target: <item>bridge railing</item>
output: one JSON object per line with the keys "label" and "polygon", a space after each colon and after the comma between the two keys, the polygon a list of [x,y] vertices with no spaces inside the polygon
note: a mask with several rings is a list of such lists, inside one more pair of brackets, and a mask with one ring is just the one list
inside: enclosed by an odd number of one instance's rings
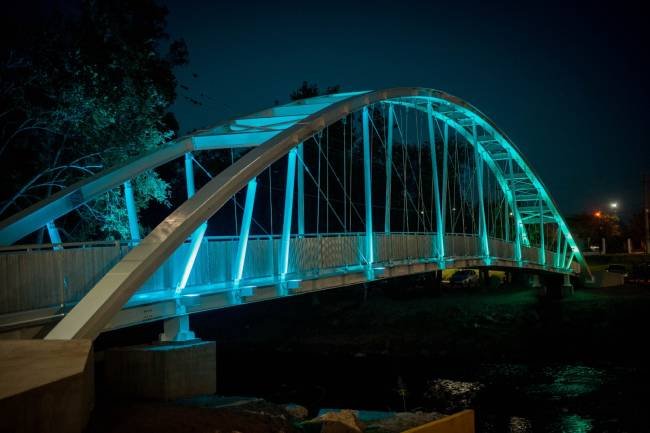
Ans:
{"label": "bridge railing", "polygon": [[[127,242],[96,242],[65,244],[62,250],[45,249],[41,246],[28,246],[7,248],[0,252],[0,314],[4,314],[57,306],[74,305],[133,247]],[[342,233],[294,236],[290,240],[289,278],[313,278],[322,273],[343,273],[353,268],[359,269],[367,261],[364,255],[365,233]],[[238,237],[206,237],[195,261],[185,292],[230,290],[232,286]],[[374,233],[374,263],[389,265],[427,260],[431,261],[438,256],[436,235],[429,233]],[[241,284],[257,285],[277,279],[280,244],[279,236],[250,236]],[[131,304],[173,297],[187,262],[190,245],[187,241],[160,267],[132,298]],[[477,258],[480,250],[477,236],[464,234],[446,234],[444,244],[446,260]],[[513,245],[492,237],[489,241],[491,257],[512,261]],[[539,249],[522,247],[523,263],[538,263]],[[554,253],[547,251],[547,265],[554,264]],[[575,262],[573,271],[580,271]]]}

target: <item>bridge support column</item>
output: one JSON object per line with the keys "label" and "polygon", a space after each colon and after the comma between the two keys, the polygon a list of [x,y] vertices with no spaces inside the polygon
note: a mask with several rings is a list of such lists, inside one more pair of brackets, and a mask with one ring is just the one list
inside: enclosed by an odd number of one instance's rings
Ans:
{"label": "bridge support column", "polygon": [[364,107],[362,111],[363,144],[364,166],[365,208],[365,215],[366,219],[365,224],[366,228],[365,251],[367,271],[367,278],[372,279],[374,276],[372,265],[374,261],[373,239],[372,204],[372,190],[371,167],[370,139],[369,134],[369,117],[368,108]]}
{"label": "bridge support column", "polygon": [[184,306],[182,305],[177,305],[176,311],[179,315],[170,319],[165,320],[163,324],[163,333],[159,334],[159,340],[162,342],[179,342],[192,340],[196,339],[195,333],[190,330],[189,321],[189,317]]}
{"label": "bridge support column", "polygon": [[481,287],[485,289],[485,288],[489,288],[489,269],[485,268],[480,268],[479,271],[479,278]]}
{"label": "bridge support column", "polygon": [[[207,228],[207,222],[204,222],[192,235],[188,254],[180,280],[177,285],[175,290],[176,302],[176,317],[164,321],[164,332],[158,336],[161,341],[183,341],[195,339],[195,335],[189,328],[189,317],[186,313],[185,307],[180,304],[179,297],[186,286],[190,276]],[[194,195],[195,189],[192,153],[186,153],[184,161],[185,165],[186,186],[188,199]]]}
{"label": "bridge support column", "polygon": [[563,282],[561,290],[562,297],[565,297],[573,295],[574,291],[574,289],[569,274],[564,274],[563,277]]}
{"label": "bridge support column", "polygon": [[137,213],[132,185],[130,180],[127,180],[124,184],[124,194],[126,203],[129,226],[130,233],[131,237],[131,241],[135,244],[139,244],[140,238],[139,227],[137,217]]}
{"label": "bridge support column", "polygon": [[530,284],[532,288],[541,288],[542,286],[540,279],[539,274],[535,273],[530,275]]}

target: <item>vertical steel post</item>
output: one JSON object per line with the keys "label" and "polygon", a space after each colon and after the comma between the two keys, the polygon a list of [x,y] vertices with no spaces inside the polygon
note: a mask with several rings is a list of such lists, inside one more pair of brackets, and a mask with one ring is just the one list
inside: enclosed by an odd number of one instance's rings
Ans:
{"label": "vertical steel post", "polygon": [[[523,226],[517,207],[517,201],[515,188],[513,186],[513,182],[511,178],[509,185],[508,183],[508,188],[512,198],[512,206],[513,218],[515,226],[514,253],[514,259],[520,267],[522,264],[522,253],[521,246]],[[510,159],[508,162],[509,174],[512,179],[513,171],[512,160]]]}
{"label": "vertical steel post", "polygon": [[645,234],[646,250],[646,254],[650,254],[650,175],[646,174],[644,177],[644,222]]}
{"label": "vertical steel post", "polygon": [[539,264],[546,267],[546,240],[544,237],[544,204],[541,198],[539,200],[539,258]]}
{"label": "vertical steel post", "polygon": [[559,266],[564,267],[566,261],[566,257],[568,245],[568,240],[565,238],[564,240],[562,252],[561,259],[559,263]]}
{"label": "vertical steel post", "polygon": [[555,269],[560,267],[560,257],[562,245],[562,232],[560,227],[558,223],[557,231],[556,250],[554,264]]}
{"label": "vertical steel post", "polygon": [[444,229],[442,226],[442,218],[440,198],[440,192],[438,175],[437,158],[436,154],[434,122],[432,105],[430,101],[427,104],[428,139],[429,137],[432,168],[433,187],[435,207],[436,217],[436,228],[437,258],[439,262],[439,267],[444,267]]}
{"label": "vertical steel post", "polygon": [[394,108],[393,104],[389,104],[387,121],[388,123],[387,142],[386,147],[386,184],[385,207],[384,232],[388,234],[391,232],[391,223],[390,225],[391,211],[392,165],[394,122]]}
{"label": "vertical steel post", "polygon": [[510,242],[510,216],[508,202],[507,197],[504,201],[505,208],[504,215],[504,229],[505,235],[504,237],[506,242]]}
{"label": "vertical steel post", "polygon": [[238,245],[237,253],[235,261],[236,266],[234,278],[234,283],[236,287],[242,278],[245,261],[251,223],[256,191],[257,182],[255,178],[248,182],[244,211]]}
{"label": "vertical steel post", "polygon": [[[175,293],[178,297],[186,286],[190,276],[207,228],[207,222],[205,222],[191,235],[190,250],[186,260],[183,272],[180,280],[176,287]],[[192,154],[188,152],[185,155],[184,164],[185,162],[185,172],[187,195],[188,200],[195,194],[195,188],[193,164],[193,159]]]}
{"label": "vertical steel post", "polygon": [[570,269],[571,264],[575,255],[575,252],[572,247],[571,255],[570,253],[568,260],[565,264],[565,269]]}
{"label": "vertical steel post", "polygon": [[132,185],[130,180],[127,180],[124,184],[124,194],[126,203],[129,226],[131,238],[132,242],[136,244],[140,241],[140,236],[138,222],[137,217],[137,213]]}
{"label": "vertical steel post", "polygon": [[442,224],[443,244],[444,246],[444,238],[446,231],[446,215],[448,174],[448,166],[447,168],[448,160],[448,125],[449,124],[445,123],[443,133],[443,163],[442,167],[443,171],[442,180],[442,195],[441,200]]}
{"label": "vertical steel post", "polygon": [[288,156],[287,177],[285,189],[284,214],[283,219],[283,226],[281,238],[279,265],[279,274],[281,279],[284,279],[288,271],[288,264],[292,216],[294,189],[294,184],[296,169],[296,161],[297,151],[295,147],[289,152]]}
{"label": "vertical steel post", "polygon": [[472,128],[474,145],[474,151],[476,171],[477,184],[479,204],[479,236],[481,247],[481,252],[487,264],[490,262],[489,253],[489,246],[487,233],[486,220],[484,205],[483,182],[483,160],[480,154],[478,141],[476,124],[472,124]]}
{"label": "vertical steel post", "polygon": [[304,199],[305,195],[304,188],[304,172],[305,168],[304,166],[303,143],[301,143],[297,146],[297,150],[299,159],[297,167],[297,198],[298,202],[297,207],[298,216],[297,214],[298,231],[298,235],[304,236],[305,232],[304,221]]}
{"label": "vertical steel post", "polygon": [[189,152],[185,154],[184,162],[185,166],[186,190],[188,199],[192,197],[195,193],[195,187],[193,165],[193,158],[192,153]]}
{"label": "vertical steel post", "polygon": [[[177,316],[164,321],[164,332],[158,336],[160,341],[186,341],[195,339],[195,334],[190,329],[189,317],[185,306],[180,301],[180,295],[186,286],[192,271],[207,228],[207,222],[203,222],[192,234],[189,248],[190,250],[185,262],[183,272],[175,290],[176,302],[175,307]],[[193,165],[193,159],[192,155],[189,151],[184,158],[187,198],[190,199],[195,193],[195,189]]]}
{"label": "vertical steel post", "polygon": [[186,286],[201,245],[208,224],[204,223],[191,235],[190,249],[181,278],[176,288],[175,295],[179,295]]}
{"label": "vertical steel post", "polygon": [[51,244],[53,244],[53,250],[58,250],[62,249],[61,243],[62,243],[59,232],[53,220],[45,224],[47,229]]}
{"label": "vertical steel post", "polygon": [[364,164],[365,209],[365,220],[366,232],[365,247],[366,263],[368,267],[369,278],[372,278],[371,266],[374,261],[373,238],[372,205],[372,190],[371,159],[369,129],[369,117],[368,108],[364,107],[362,111],[363,148]]}

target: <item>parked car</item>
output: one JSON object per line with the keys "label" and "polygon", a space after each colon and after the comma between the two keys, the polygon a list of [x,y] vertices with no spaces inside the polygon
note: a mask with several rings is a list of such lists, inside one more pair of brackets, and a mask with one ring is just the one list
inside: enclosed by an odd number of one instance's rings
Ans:
{"label": "parked car", "polygon": [[606,270],[607,272],[621,274],[625,277],[629,275],[625,266],[621,264],[609,264]]}
{"label": "parked car", "polygon": [[629,273],[628,281],[632,283],[641,284],[650,284],[650,262],[644,262],[646,263],[641,263],[634,265],[630,274]]}
{"label": "parked car", "polygon": [[469,269],[463,269],[465,270],[460,270],[454,273],[450,279],[450,287],[474,287],[478,286],[479,282],[479,277],[477,272],[473,270]]}

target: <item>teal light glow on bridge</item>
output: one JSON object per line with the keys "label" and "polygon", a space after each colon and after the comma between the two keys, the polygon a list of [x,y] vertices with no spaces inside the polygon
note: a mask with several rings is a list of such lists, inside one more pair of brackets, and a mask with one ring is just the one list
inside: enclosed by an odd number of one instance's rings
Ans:
{"label": "teal light glow on bridge", "polygon": [[[210,127],[174,141],[163,148],[82,181],[0,223],[0,243],[9,245],[45,226],[57,248],[71,249],[57,237],[55,220],[108,190],[123,186],[128,205],[131,178],[179,158],[185,158],[188,199],[141,239],[135,206],[128,211],[132,237],[125,245],[96,244],[79,253],[99,269],[89,277],[74,275],[81,300],[46,338],[95,338],[102,330],[248,302],[451,267],[498,267],[590,277],[589,268],[546,188],[511,140],[486,116],[463,100],[439,91],[420,88],[398,88],[319,96],[278,106]],[[245,154],[195,192],[192,152],[248,148]],[[246,187],[246,201],[242,211],[235,207],[234,221],[242,220],[235,236],[205,237],[210,218]],[[31,258],[53,273],[70,272],[61,250],[51,250]],[[285,182],[273,183],[274,173],[282,173]],[[273,224],[273,213],[282,216],[282,224]],[[147,304],[146,316],[133,312]],[[106,248],[120,249],[108,255]]]}

